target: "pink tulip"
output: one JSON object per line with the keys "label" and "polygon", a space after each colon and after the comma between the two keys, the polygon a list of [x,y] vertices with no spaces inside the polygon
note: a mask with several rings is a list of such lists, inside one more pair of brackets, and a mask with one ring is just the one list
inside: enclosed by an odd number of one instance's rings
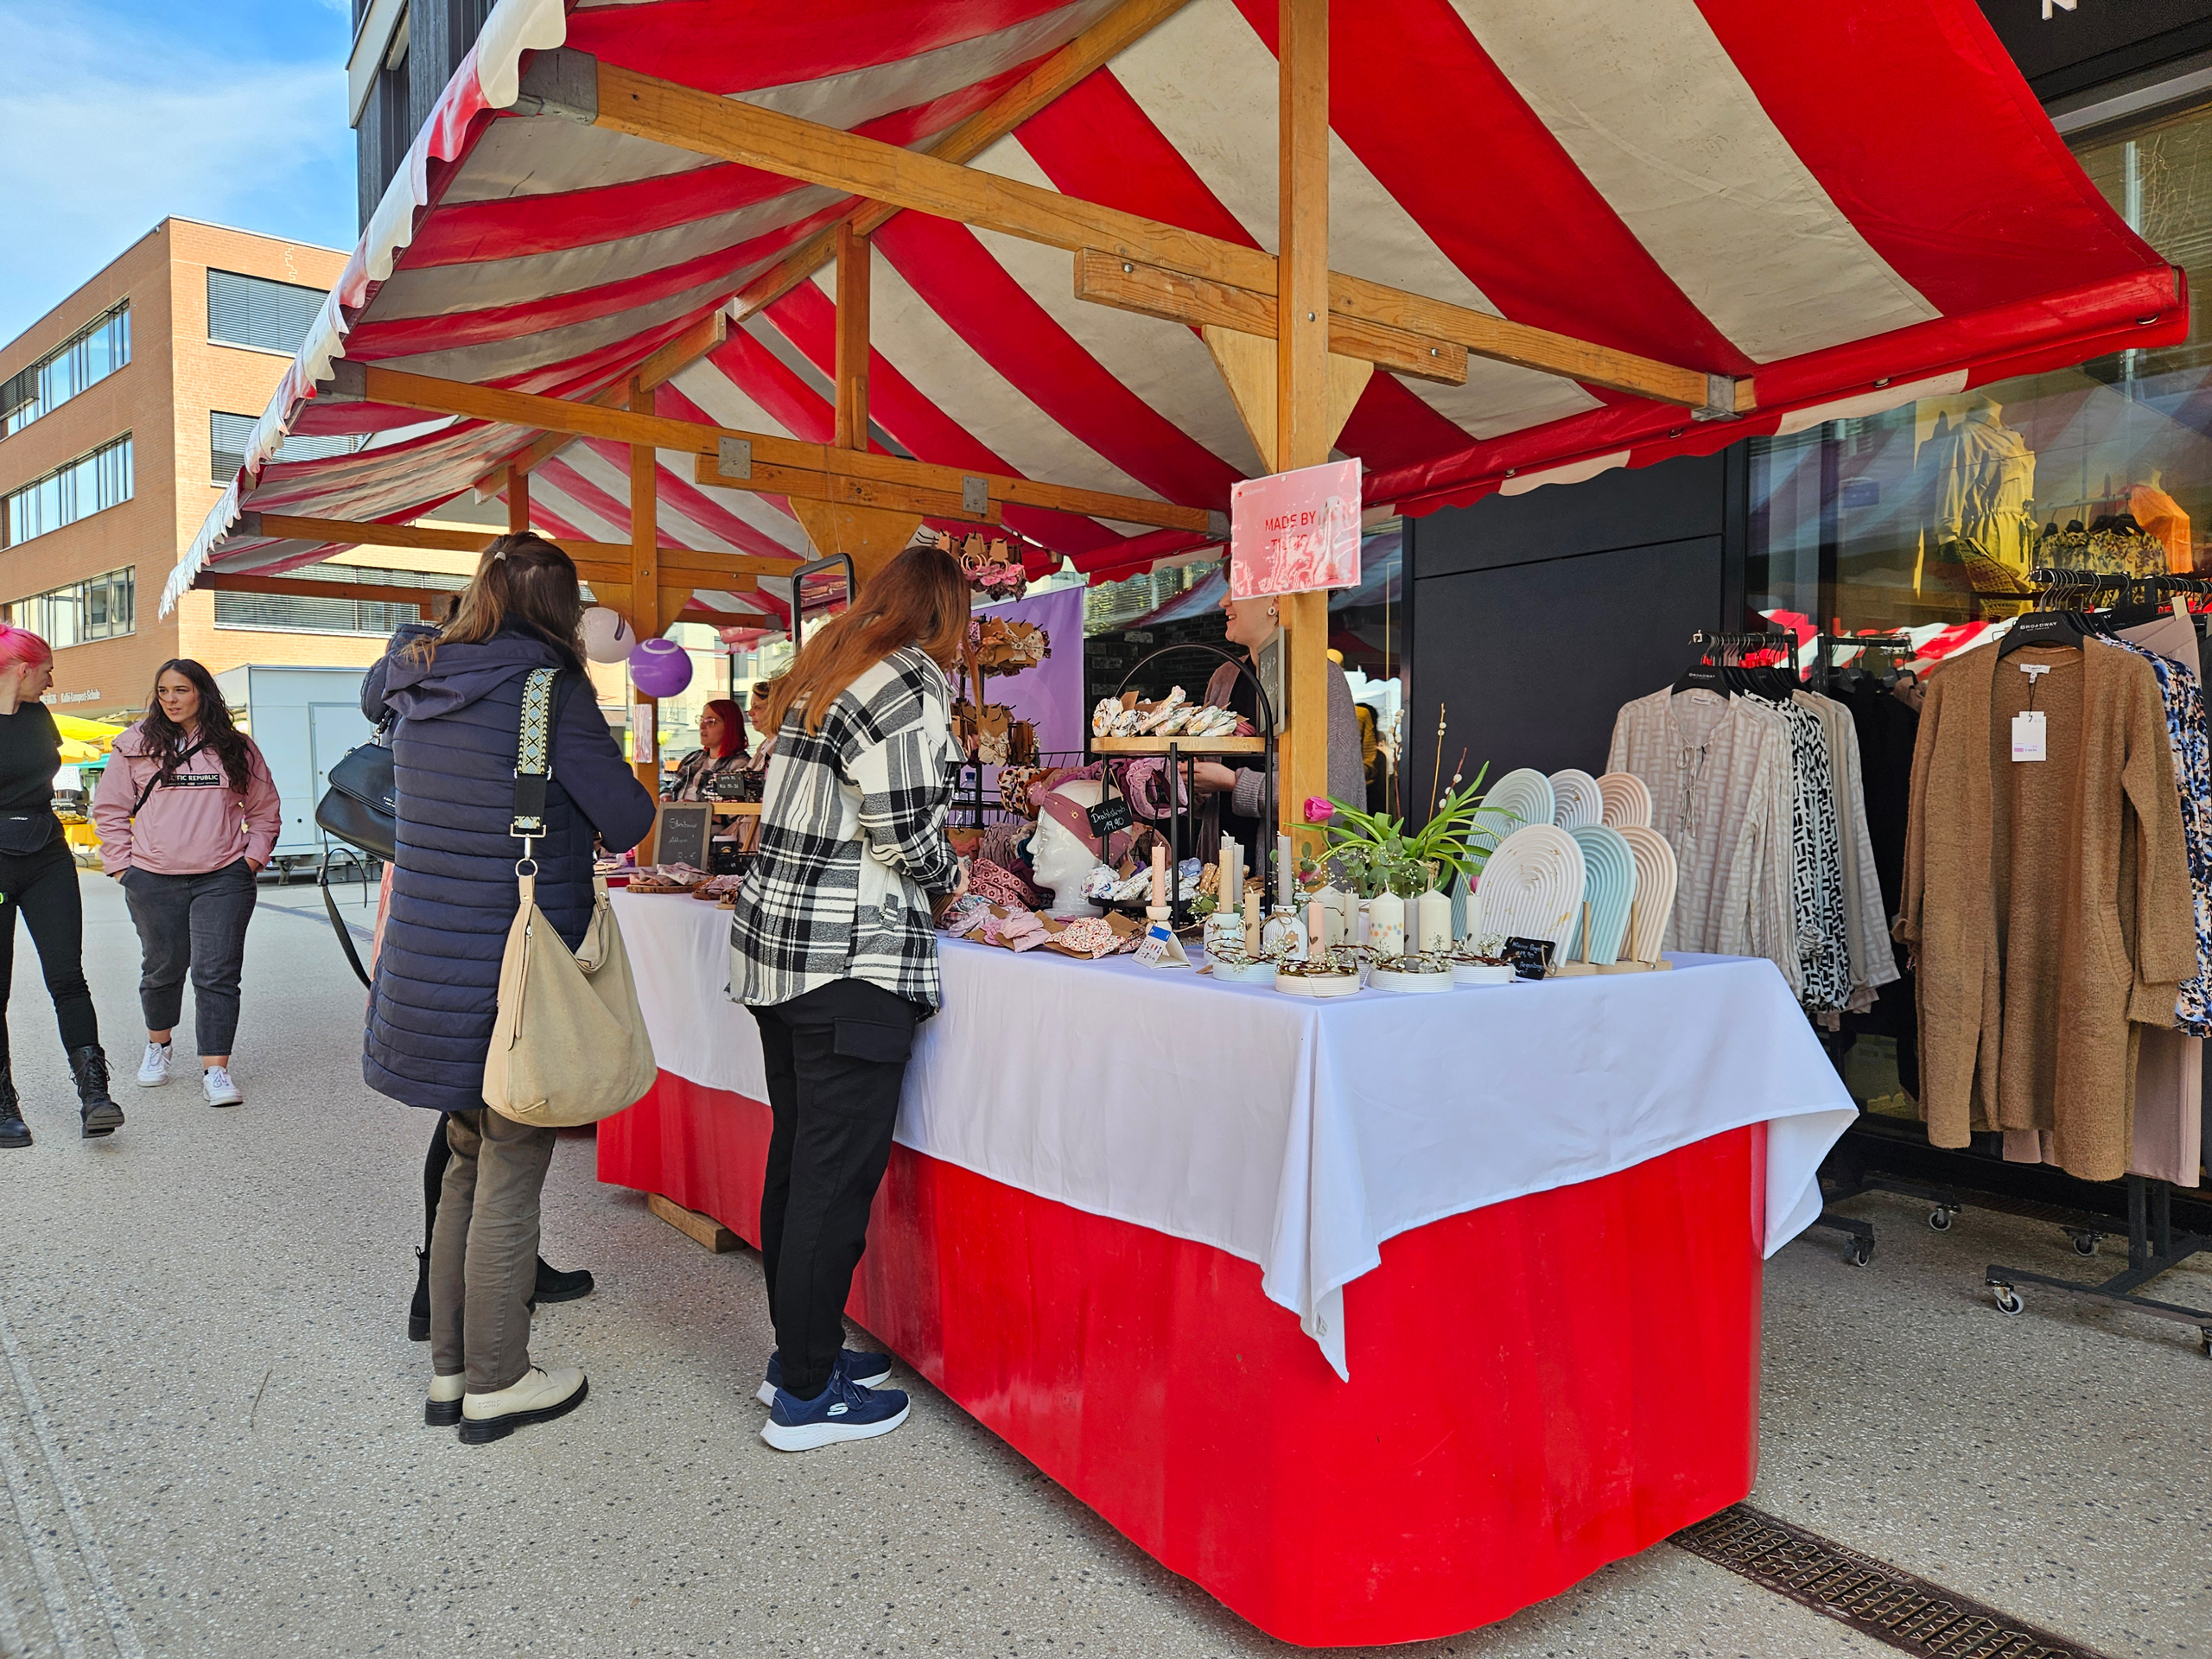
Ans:
{"label": "pink tulip", "polygon": [[1332,802],[1325,797],[1308,797],[1304,803],[1305,822],[1314,824],[1326,824],[1333,816],[1335,809]]}

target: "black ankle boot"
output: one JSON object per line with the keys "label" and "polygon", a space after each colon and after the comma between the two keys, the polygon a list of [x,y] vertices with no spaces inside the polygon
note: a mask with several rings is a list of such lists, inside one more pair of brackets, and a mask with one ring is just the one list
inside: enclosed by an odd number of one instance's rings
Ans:
{"label": "black ankle boot", "polygon": [[594,1278],[588,1270],[563,1271],[553,1268],[541,1256],[537,1257],[535,1289],[530,1302],[533,1310],[538,1303],[551,1304],[577,1300],[589,1294],[594,1287]]}
{"label": "black ankle boot", "polygon": [[10,1067],[0,1066],[0,1151],[32,1145],[32,1135],[21,1115],[19,1098],[12,1081]]}
{"label": "black ankle boot", "polygon": [[417,1250],[418,1277],[409,1311],[407,1329],[410,1340],[416,1342],[429,1341],[430,1320],[429,1255],[427,1251]]}
{"label": "black ankle boot", "polygon": [[111,1135],[125,1122],[121,1108],[109,1096],[108,1064],[103,1050],[95,1044],[72,1052],[68,1057],[79,1099],[84,1138],[96,1138]]}

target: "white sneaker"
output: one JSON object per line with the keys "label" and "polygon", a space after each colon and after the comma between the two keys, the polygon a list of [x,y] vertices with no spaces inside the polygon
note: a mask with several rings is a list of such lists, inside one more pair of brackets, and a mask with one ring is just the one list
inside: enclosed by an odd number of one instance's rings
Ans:
{"label": "white sneaker", "polygon": [[149,1041],[146,1046],[144,1056],[137,1075],[137,1085],[145,1088],[161,1086],[169,1081],[173,1046],[168,1044],[157,1044]]}
{"label": "white sneaker", "polygon": [[588,1395],[588,1381],[581,1369],[566,1368],[549,1372],[535,1366],[507,1389],[490,1393],[467,1393],[463,1401],[458,1439],[467,1444],[482,1444],[509,1435],[519,1426],[558,1418],[581,1404]]}
{"label": "white sneaker", "polygon": [[203,1089],[209,1105],[216,1107],[228,1107],[241,1104],[243,1101],[242,1092],[233,1081],[226,1067],[218,1065],[206,1068],[203,1074]]}

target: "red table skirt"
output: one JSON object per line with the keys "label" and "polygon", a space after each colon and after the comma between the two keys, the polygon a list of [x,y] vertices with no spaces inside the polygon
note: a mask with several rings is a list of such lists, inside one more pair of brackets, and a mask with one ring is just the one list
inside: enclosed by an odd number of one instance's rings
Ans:
{"label": "red table skirt", "polygon": [[[1141,1548],[1274,1637],[1315,1647],[1402,1642],[1446,1636],[1504,1618],[1748,1495],[1756,1471],[1764,1129],[1728,1132],[1611,1176],[1447,1217],[1383,1243],[1381,1267],[1345,1287],[1351,1382],[1339,1381],[1291,1313],[1262,1296],[1258,1267],[1207,1246],[1080,1211],[895,1146],[849,1308],[855,1320]],[[668,1197],[755,1243],[770,1116],[766,1105],[662,1073],[655,1092],[599,1128],[600,1179]]]}

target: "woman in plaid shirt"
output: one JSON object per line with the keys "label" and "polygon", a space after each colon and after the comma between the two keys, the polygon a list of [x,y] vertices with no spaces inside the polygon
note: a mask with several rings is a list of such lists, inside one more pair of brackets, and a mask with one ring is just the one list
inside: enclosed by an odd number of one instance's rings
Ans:
{"label": "woman in plaid shirt", "polygon": [[932,544],[910,547],[874,575],[849,609],[810,641],[772,692],[765,728],[776,733],[757,846],[733,914],[731,987],[760,1027],[773,1124],[760,1218],[764,1267],[778,1343],[758,1395],[772,1408],[762,1438],[778,1449],[797,1451],[891,1432],[906,1417],[907,1396],[887,1388],[888,1358],[842,1348],[842,1313],[887,1156],[914,1026],[940,1002],[931,899],[965,890],[966,875],[944,831],[959,757],[951,736],[948,673],[965,637],[970,598],[957,561]]}

